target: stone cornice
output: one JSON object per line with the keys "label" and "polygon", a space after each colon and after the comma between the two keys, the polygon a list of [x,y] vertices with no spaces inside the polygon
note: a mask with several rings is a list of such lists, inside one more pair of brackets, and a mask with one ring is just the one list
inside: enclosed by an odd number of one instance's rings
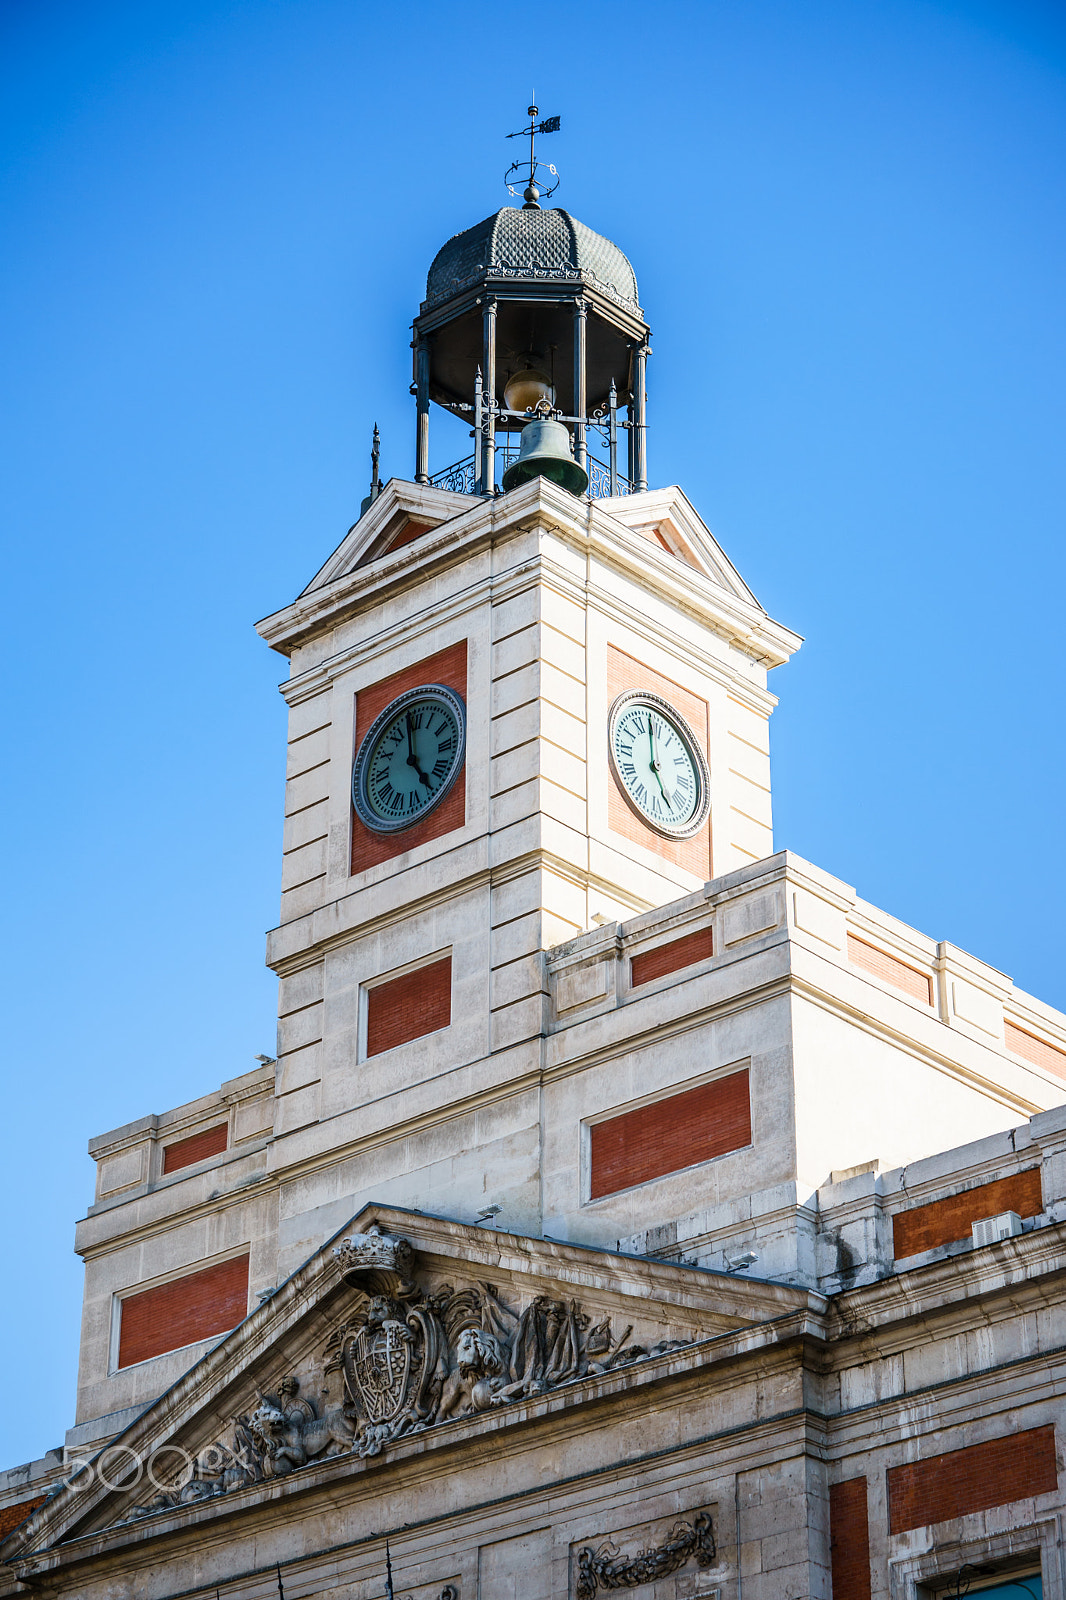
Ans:
{"label": "stone cornice", "polygon": [[[662,597],[770,667],[785,661],[801,642],[799,636],[775,622],[756,604],[739,594],[731,595],[721,582],[654,547],[641,535],[593,502],[580,500],[541,477],[500,499],[474,505],[397,552],[326,582],[256,625],[261,636],[275,649],[287,650],[431,573],[471,555],[482,546],[528,531],[531,520],[581,552],[593,554],[629,577],[646,584],[651,570]],[[383,519],[389,509],[384,494],[378,503]]]}

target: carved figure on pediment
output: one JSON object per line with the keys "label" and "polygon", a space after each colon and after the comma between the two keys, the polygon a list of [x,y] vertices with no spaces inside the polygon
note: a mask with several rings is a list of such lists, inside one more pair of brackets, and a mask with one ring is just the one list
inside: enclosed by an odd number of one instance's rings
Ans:
{"label": "carved figure on pediment", "polygon": [[341,1454],[351,1450],[356,1431],[354,1423],[346,1415],[342,1406],[327,1408],[320,1416],[310,1401],[298,1397],[299,1380],[291,1377],[281,1380],[278,1395],[261,1395],[262,1402],[247,1420],[247,1433],[264,1478],[283,1476],[319,1457]]}
{"label": "carved figure on pediment", "polygon": [[506,1359],[497,1337],[479,1327],[467,1326],[460,1332],[455,1344],[455,1361],[443,1385],[437,1422],[489,1409],[505,1382]]}
{"label": "carved figure on pediment", "polygon": [[333,1254],[345,1272],[383,1271],[395,1273],[405,1283],[409,1280],[415,1254],[407,1239],[383,1233],[376,1224],[372,1224],[365,1233],[353,1234],[342,1240],[333,1248]]}

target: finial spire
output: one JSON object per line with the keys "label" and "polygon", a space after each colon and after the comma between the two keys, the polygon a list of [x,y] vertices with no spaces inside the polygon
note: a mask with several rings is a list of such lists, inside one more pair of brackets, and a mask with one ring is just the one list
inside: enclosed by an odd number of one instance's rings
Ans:
{"label": "finial spire", "polygon": [[[523,209],[540,209],[540,198],[550,198],[558,186],[558,177],[555,165],[538,162],[535,153],[535,137],[536,133],[549,134],[560,130],[561,122],[559,115],[537,121],[539,110],[535,102],[535,97],[531,93],[531,102],[527,109],[528,126],[508,134],[508,138],[529,137],[529,156],[527,162],[515,161],[505,174],[504,181],[509,193],[515,196],[516,190],[512,177],[518,182],[520,169],[528,167],[528,176],[523,196],[524,202]],[[543,166],[555,182],[542,190],[537,184],[538,169]]]}
{"label": "finial spire", "polygon": [[378,426],[375,422],[373,431],[371,457],[372,469],[371,498],[375,500],[381,491],[381,485],[379,471],[380,447],[380,436]]}

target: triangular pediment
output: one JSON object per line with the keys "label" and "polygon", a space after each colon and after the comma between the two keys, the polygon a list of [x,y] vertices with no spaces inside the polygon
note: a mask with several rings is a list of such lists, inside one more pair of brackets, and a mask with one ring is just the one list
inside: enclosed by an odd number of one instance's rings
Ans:
{"label": "triangular pediment", "polygon": [[273,1494],[359,1470],[418,1436],[423,1447],[465,1428],[478,1431],[535,1415],[537,1406],[580,1404],[617,1386],[656,1380],[706,1357],[709,1347],[809,1309],[809,1295],[788,1285],[745,1281],[683,1265],[514,1235],[391,1208],[366,1208],[106,1449],[110,1485],[99,1480],[99,1457],[11,1536],[4,1556],[29,1575],[79,1550],[172,1529],[176,1521],[232,1514]]}
{"label": "triangular pediment", "polygon": [[384,485],[380,494],[363,514],[302,592],[301,597],[311,594],[424,532],[428,532],[479,503],[479,498],[393,478]]}
{"label": "triangular pediment", "polygon": [[682,490],[674,484],[666,488],[600,501],[599,506],[619,523],[636,533],[665,553],[686,563],[701,572],[732,597],[752,607],[758,607],[759,603]]}

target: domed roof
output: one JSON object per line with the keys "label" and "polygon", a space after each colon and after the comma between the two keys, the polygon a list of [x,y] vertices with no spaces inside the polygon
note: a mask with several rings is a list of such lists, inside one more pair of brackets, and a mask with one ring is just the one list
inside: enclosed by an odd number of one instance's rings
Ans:
{"label": "domed roof", "polygon": [[563,209],[503,208],[492,216],[451,238],[435,256],[427,278],[427,304],[443,300],[489,273],[554,278],[588,278],[596,286],[634,306],[639,306],[635,274],[626,256],[613,242],[591,230]]}

